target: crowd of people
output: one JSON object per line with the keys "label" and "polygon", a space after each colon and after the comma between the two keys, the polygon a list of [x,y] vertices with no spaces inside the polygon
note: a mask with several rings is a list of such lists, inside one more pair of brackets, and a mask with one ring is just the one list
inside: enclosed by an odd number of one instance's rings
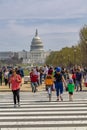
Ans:
{"label": "crowd of people", "polygon": [[[54,68],[53,66],[45,65],[44,66],[39,68],[40,67],[35,67],[31,70],[30,75],[31,82],[32,92],[36,92],[37,88],[37,86],[42,84],[42,80],[44,79],[45,87],[46,85],[46,90],[49,90],[49,87],[51,87],[51,90],[55,89],[57,97],[57,101],[61,100],[62,101],[63,101],[63,97],[62,96],[64,88],[65,86],[65,91],[66,89],[69,93],[69,99],[70,101],[73,100],[73,92],[76,91],[82,91],[83,85],[87,86],[87,67],[83,68],[79,66],[75,66],[71,68],[67,69],[62,67],[56,67]],[[83,83],[84,81],[84,85]],[[50,98],[49,100],[51,100]],[[51,92],[50,93],[51,95]]]}
{"label": "crowd of people", "polygon": [[[51,101],[52,91],[55,91],[56,93],[57,98],[56,101],[63,101],[63,97],[62,95],[64,90],[68,91],[69,96],[69,100],[72,101],[73,99],[73,92],[76,91],[82,91],[83,87],[83,81],[84,83],[84,84],[87,88],[87,67],[83,68],[79,66],[75,66],[71,68],[66,69],[68,68],[59,67],[55,67],[47,65],[45,65],[41,67],[37,66],[30,69],[32,70],[29,72],[30,80],[32,91],[33,92],[35,93],[38,89],[38,86],[43,84],[44,83],[46,91],[48,92],[49,97],[49,101]],[[6,67],[0,69],[0,85],[2,85],[2,74],[4,77],[4,81],[5,85],[9,85],[9,89],[11,87],[13,93],[14,107],[16,107],[16,99],[18,103],[18,106],[20,106],[20,94],[19,96],[20,90],[20,86],[22,83],[22,77],[24,77],[24,72],[22,68],[20,67],[13,69],[15,68],[6,69],[8,68],[4,68]]]}

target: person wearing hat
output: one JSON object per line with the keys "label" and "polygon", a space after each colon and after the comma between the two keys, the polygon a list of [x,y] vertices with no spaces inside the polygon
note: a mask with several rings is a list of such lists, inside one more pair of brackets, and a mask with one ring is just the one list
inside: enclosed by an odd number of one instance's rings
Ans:
{"label": "person wearing hat", "polygon": [[54,77],[55,85],[56,93],[57,97],[57,101],[61,100],[62,102],[63,100],[62,96],[63,92],[63,81],[65,85],[66,88],[66,83],[64,78],[61,72],[61,68],[59,67],[57,67],[56,70]]}
{"label": "person wearing hat", "polygon": [[73,84],[73,79],[69,79],[69,82],[67,86],[68,91],[69,95],[69,101],[73,101],[73,94],[75,87],[74,82]]}

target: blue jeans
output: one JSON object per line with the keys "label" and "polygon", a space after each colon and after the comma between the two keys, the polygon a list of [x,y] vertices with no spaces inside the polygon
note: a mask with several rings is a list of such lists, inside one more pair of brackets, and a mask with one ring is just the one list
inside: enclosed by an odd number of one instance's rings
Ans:
{"label": "blue jeans", "polygon": [[38,83],[36,82],[31,82],[32,92],[36,92],[36,88],[38,85]]}
{"label": "blue jeans", "polygon": [[63,92],[63,83],[61,82],[55,82],[56,94],[58,97],[60,93],[61,95]]}
{"label": "blue jeans", "polygon": [[82,82],[77,80],[76,79],[76,84],[77,90],[77,92],[80,86],[80,91],[82,91]]}

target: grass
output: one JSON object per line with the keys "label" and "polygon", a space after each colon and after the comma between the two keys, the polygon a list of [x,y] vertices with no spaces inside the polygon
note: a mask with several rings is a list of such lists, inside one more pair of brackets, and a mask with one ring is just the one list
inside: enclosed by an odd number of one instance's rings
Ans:
{"label": "grass", "polygon": [[24,70],[24,74],[25,76],[29,76],[29,70],[25,69]]}

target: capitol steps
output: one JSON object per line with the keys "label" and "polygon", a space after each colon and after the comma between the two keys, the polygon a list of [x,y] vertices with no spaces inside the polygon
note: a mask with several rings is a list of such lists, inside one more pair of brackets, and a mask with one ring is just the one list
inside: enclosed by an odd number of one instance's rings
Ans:
{"label": "capitol steps", "polygon": [[56,101],[51,102],[43,101],[39,101],[31,99],[30,100],[26,99],[25,100],[21,100],[21,107],[19,108],[13,108],[13,104],[10,100],[9,102],[5,101],[0,101],[0,126],[1,130],[6,130],[6,129],[10,130],[14,129],[15,130],[29,130],[27,129],[36,130],[65,130],[66,127],[66,130],[70,129],[73,130],[87,130],[87,100],[84,100],[84,103],[83,100],[76,101],[76,100],[72,102],[67,101],[59,102],[54,102]]}

